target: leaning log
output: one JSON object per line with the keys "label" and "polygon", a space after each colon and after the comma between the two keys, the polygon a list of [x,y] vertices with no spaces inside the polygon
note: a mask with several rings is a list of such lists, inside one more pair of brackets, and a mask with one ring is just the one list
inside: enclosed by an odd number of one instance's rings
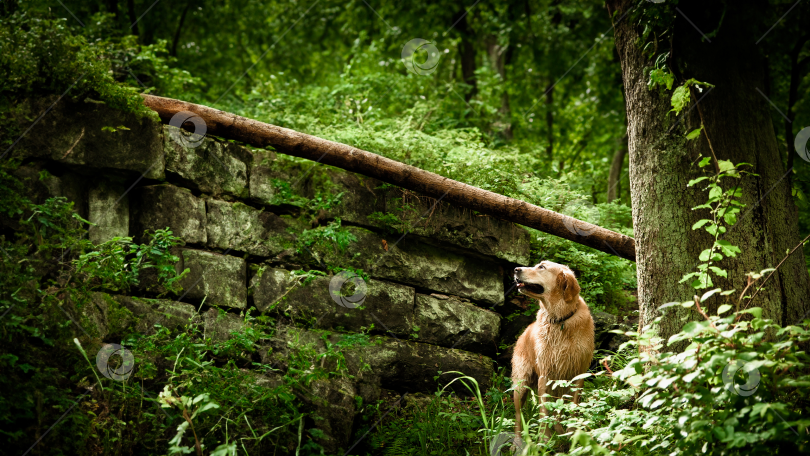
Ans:
{"label": "leaning log", "polygon": [[157,112],[164,122],[168,123],[176,113],[185,111],[193,113],[205,122],[208,134],[249,144],[258,148],[270,147],[283,154],[309,159],[377,179],[381,181],[443,200],[491,216],[536,229],[635,262],[635,242],[631,237],[512,198],[475,187],[353,147],[200,105],[163,97],[144,95],[145,105]]}

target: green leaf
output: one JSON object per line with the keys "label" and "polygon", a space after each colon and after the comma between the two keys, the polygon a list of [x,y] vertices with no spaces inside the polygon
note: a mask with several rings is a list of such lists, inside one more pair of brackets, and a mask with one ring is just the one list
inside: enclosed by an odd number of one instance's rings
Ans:
{"label": "green leaf", "polygon": [[718,315],[722,315],[724,313],[728,311],[732,308],[732,306],[727,304],[723,304],[718,308],[717,313]]}
{"label": "green leaf", "polygon": [[688,140],[692,140],[697,138],[700,134],[702,130],[703,126],[699,127],[699,128],[694,130],[686,135],[686,139]]}
{"label": "green leaf", "polygon": [[710,163],[711,159],[711,157],[705,157],[699,162],[699,166],[702,167],[704,167],[708,165]]}
{"label": "green leaf", "polygon": [[707,223],[711,222],[711,220],[707,219],[701,219],[692,226],[692,230],[695,230],[700,228]]}
{"label": "green leaf", "polygon": [[755,318],[761,318],[762,312],[762,308],[760,307],[752,307],[754,308],[746,309],[739,312],[742,313],[748,313],[752,314]]}
{"label": "green leaf", "polygon": [[700,299],[700,303],[704,302],[710,297],[716,293],[722,291],[719,287],[709,291],[703,294],[703,295]]}
{"label": "green leaf", "polygon": [[674,77],[671,73],[667,72],[665,68],[655,68],[650,73],[650,78],[648,82],[648,88],[651,89],[658,85],[664,86],[670,91],[674,82]]}
{"label": "green leaf", "polygon": [[673,108],[671,111],[675,111],[676,115],[680,113],[688,104],[690,100],[690,95],[688,87],[685,84],[675,89],[671,98],[671,104]]}
{"label": "green leaf", "polygon": [[718,160],[718,164],[719,166],[720,172],[723,172],[736,169],[735,165],[730,161],[726,160]]}
{"label": "green leaf", "polygon": [[688,184],[687,183],[687,187],[690,187],[700,182],[709,178],[708,176],[703,176],[698,178],[690,180]]}
{"label": "green leaf", "polygon": [[717,276],[727,278],[728,276],[727,271],[718,267],[714,266],[710,266],[709,269],[713,271]]}
{"label": "green leaf", "polygon": [[737,218],[735,214],[731,212],[727,212],[723,214],[724,221],[730,226],[736,224],[737,220]]}
{"label": "green leaf", "polygon": [[736,253],[741,253],[741,250],[737,247],[733,245],[729,242],[725,240],[718,240],[715,244],[720,247],[724,255],[728,257],[736,257]]}
{"label": "green leaf", "polygon": [[[704,249],[699,256],[700,261],[709,261],[709,255],[712,251],[712,249]],[[716,250],[712,255],[711,261],[718,261],[722,260],[723,257]]]}

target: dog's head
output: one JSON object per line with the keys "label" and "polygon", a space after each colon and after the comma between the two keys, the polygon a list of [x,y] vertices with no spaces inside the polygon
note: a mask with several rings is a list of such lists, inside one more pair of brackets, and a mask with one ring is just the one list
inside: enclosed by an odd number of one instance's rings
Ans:
{"label": "dog's head", "polygon": [[572,271],[566,266],[548,261],[543,261],[533,267],[519,267],[515,269],[514,276],[519,292],[530,297],[539,299],[546,304],[555,304],[563,301],[568,304],[575,302],[580,291],[580,287]]}

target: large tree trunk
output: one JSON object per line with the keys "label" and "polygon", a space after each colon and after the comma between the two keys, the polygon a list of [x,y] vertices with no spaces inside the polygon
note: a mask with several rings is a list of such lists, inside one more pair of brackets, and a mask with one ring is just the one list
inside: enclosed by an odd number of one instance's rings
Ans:
{"label": "large tree trunk", "polygon": [[621,173],[624,161],[624,158],[627,153],[626,142],[626,135],[618,141],[617,151],[614,154],[609,171],[608,182],[607,202],[609,203],[618,198],[621,200],[621,189],[620,185],[621,181]]}
{"label": "large tree trunk", "polygon": [[[788,95],[787,117],[784,121],[785,140],[787,147],[787,168],[792,169],[794,165],[794,160],[796,152],[794,149],[794,136],[792,123],[795,118],[794,106],[797,101],[799,85],[802,78],[805,74],[806,65],[810,62],[810,57],[805,57],[799,61],[799,55],[806,42],[810,40],[810,34],[807,34],[798,39],[790,54],[790,81]],[[788,183],[792,182],[792,176],[788,175]]]}
{"label": "large tree trunk", "polygon": [[[776,266],[789,250],[799,242],[797,216],[780,156],[767,102],[755,90],[764,84],[761,50],[754,45],[755,37],[765,32],[758,28],[764,13],[751,5],[712,3],[687,0],[679,2],[680,14],[674,13],[673,61],[669,62],[678,83],[691,78],[717,85],[699,103],[708,135],[719,159],[751,163],[757,176],[744,176],[739,183],[746,206],[725,238],[743,251],[735,258],[726,258],[718,265],[728,271],[728,279],[714,284],[725,289],[735,289],[734,302],[745,287],[747,272]],[[615,14],[615,39],[622,66],[628,121],[628,138],[632,208],[637,254],[637,270],[641,328],[659,315],[657,308],[667,302],[688,300],[696,293],[688,283],[678,283],[684,273],[695,271],[700,251],[711,246],[711,238],[702,230],[691,230],[693,223],[708,216],[708,211],[690,209],[706,201],[708,195],[699,189],[686,187],[689,180],[701,174],[696,164],[701,156],[712,156],[705,135],[687,142],[683,134],[698,127],[701,122],[698,109],[684,108],[681,122],[670,132],[677,119],[670,111],[670,91],[648,90],[645,69],[654,66],[638,45],[641,24],[631,15],[617,21],[635,2],[628,0],[608,0],[608,11]],[[751,305],[763,308],[763,316],[785,324],[795,324],[810,308],[810,284],[803,254],[799,251],[787,260]],[[679,311],[668,313],[660,329],[665,340],[682,327],[681,314],[695,316],[693,311],[676,307]],[[701,34],[684,18],[684,14],[706,33],[721,27],[710,43],[701,41]],[[716,295],[708,301],[709,312],[714,312],[723,297]],[[661,8],[653,3],[641,3],[637,8]]]}
{"label": "large tree trunk", "polygon": [[271,146],[280,153],[305,158],[351,171],[449,202],[492,216],[533,228],[630,260],[635,260],[635,244],[633,238],[515,199],[484,190],[359,149],[203,106],[172,99],[143,94],[146,106],[156,111],[162,120],[168,124],[178,113],[185,111],[193,113],[206,123],[207,133],[242,142],[261,148]]}

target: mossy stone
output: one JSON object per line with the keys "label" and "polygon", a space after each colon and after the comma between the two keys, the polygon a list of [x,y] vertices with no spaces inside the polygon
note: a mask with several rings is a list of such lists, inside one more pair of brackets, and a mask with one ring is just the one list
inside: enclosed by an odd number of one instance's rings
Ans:
{"label": "mossy stone", "polygon": [[203,200],[196,197],[187,189],[165,184],[141,187],[131,191],[130,204],[131,208],[130,219],[130,231],[137,242],[143,242],[145,230],[156,231],[154,230],[169,228],[175,236],[180,237],[186,244],[205,244],[207,238],[206,231],[206,219],[205,204]]}
{"label": "mossy stone", "polygon": [[246,262],[241,258],[199,250],[181,249],[180,254],[181,260],[177,266],[178,274],[185,269],[189,269],[189,273],[179,282],[183,289],[184,296],[190,300],[202,301],[204,298],[207,305],[244,309],[247,305],[246,274]]}
{"label": "mossy stone", "polygon": [[232,143],[224,142],[211,138],[205,138],[195,147],[191,147],[188,142],[176,139],[187,137],[190,133],[172,126],[164,126],[164,143],[167,175],[174,176],[183,182],[189,187],[214,196],[225,194],[241,197],[247,197],[249,193],[248,188],[248,172],[251,154],[247,149]]}

